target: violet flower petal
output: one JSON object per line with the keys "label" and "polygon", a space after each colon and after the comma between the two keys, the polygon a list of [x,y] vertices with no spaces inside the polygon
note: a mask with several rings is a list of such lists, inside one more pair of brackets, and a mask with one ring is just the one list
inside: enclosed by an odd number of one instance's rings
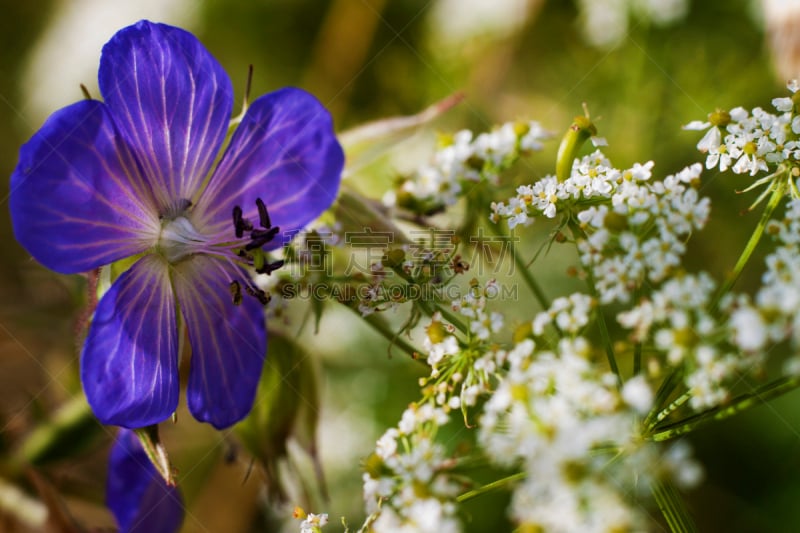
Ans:
{"label": "violet flower petal", "polygon": [[164,214],[179,207],[176,202],[193,200],[219,151],[228,129],[233,99],[231,80],[216,60],[192,34],[181,29],[161,24],[141,21],[116,33],[103,49],[100,65],[99,80],[101,92],[121,132],[134,151],[159,200],[160,213]]}
{"label": "violet flower petal", "polygon": [[141,176],[130,153],[120,141],[104,104],[96,101],[81,101],[55,112],[21,149],[18,164],[11,177],[10,211],[16,238],[37,260],[50,269],[63,273],[84,272],[144,251],[154,243],[160,230],[160,225],[150,189]]}
{"label": "violet flower petal", "polygon": [[266,245],[264,249],[275,249],[287,242],[289,236],[316,218],[333,203],[338,191],[344,159],[343,152],[334,134],[330,114],[311,94],[297,88],[285,88],[260,97],[251,104],[233,136],[226,152],[198,202],[195,219],[205,233],[215,235],[222,240],[231,233],[231,210],[234,205],[242,207],[244,217],[257,224],[258,219],[256,199],[260,198],[266,203],[273,226],[281,227],[283,236]]}
{"label": "violet flower petal", "polygon": [[100,301],[94,315],[81,357],[81,378],[87,398],[95,415],[102,423],[134,428],[155,424],[169,417],[177,409],[179,392],[177,327],[175,311],[175,300],[170,283],[168,266],[162,257],[150,254],[141,259],[119,277]]}
{"label": "violet flower petal", "polygon": [[230,426],[244,417],[251,409],[266,353],[267,341],[262,304],[254,297],[244,294],[240,305],[234,305],[229,282],[239,280],[243,286],[249,275],[244,270],[211,256],[197,255],[174,266],[173,281],[175,290],[187,328],[192,349],[192,357],[187,392],[187,401],[190,412],[198,420],[207,422],[220,429]]}

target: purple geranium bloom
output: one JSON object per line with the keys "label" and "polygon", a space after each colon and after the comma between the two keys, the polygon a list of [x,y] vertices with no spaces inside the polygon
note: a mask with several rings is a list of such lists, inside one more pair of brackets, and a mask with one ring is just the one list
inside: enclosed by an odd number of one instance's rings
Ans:
{"label": "purple geranium bloom", "polygon": [[103,49],[98,80],[104,101],[84,100],[55,112],[21,149],[19,162],[11,178],[11,212],[16,239],[42,264],[61,273],[82,273],[129,257],[133,264],[117,278],[98,304],[81,356],[81,377],[92,411],[103,423],[135,428],[161,422],[177,409],[179,392],[178,355],[180,319],[186,325],[193,354],[186,395],[189,409],[196,418],[223,429],[244,417],[251,408],[266,349],[263,304],[266,296],[252,282],[246,268],[268,273],[280,264],[265,262],[263,251],[280,247],[294,233],[327,209],[337,195],[344,155],[334,135],[330,115],[316,99],[300,89],[287,88],[260,97],[250,105],[215,168],[211,171],[228,131],[233,102],[231,81],[218,63],[192,34],[174,27],[143,21],[117,32]]}
{"label": "purple geranium bloom", "polygon": [[180,528],[184,515],[184,505],[180,492],[176,486],[169,486],[150,461],[133,431],[120,429],[110,454],[106,491],[106,504],[114,515],[121,533],[173,533]]}

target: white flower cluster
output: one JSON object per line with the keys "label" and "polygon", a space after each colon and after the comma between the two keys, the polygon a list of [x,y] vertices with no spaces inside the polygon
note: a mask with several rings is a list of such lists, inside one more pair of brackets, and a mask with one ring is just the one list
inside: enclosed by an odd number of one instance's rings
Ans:
{"label": "white flower cluster", "polygon": [[[800,161],[800,142],[797,137],[800,132],[800,117],[794,114],[793,98],[789,97],[774,98],[772,103],[778,113],[774,114],[757,107],[749,111],[740,106],[728,111],[717,111],[710,114],[708,121],[692,121],[683,128],[690,130],[707,130],[697,145],[698,150],[706,154],[706,167],[710,169],[717,167],[724,172],[729,168],[736,174],[748,173],[753,176],[760,172],[767,171],[786,161],[796,164]],[[796,79],[787,85],[791,92],[795,93],[799,86]]]}
{"label": "white flower cluster", "polygon": [[[322,529],[328,522],[328,514],[324,513],[320,514],[308,513],[302,520],[300,524],[300,533],[321,533]],[[296,509],[294,513],[298,514],[298,509]]]}
{"label": "white flower cluster", "polygon": [[499,332],[503,325],[503,315],[494,311],[490,312],[486,312],[487,294],[498,294],[497,281],[493,279],[488,281],[483,289],[476,285],[472,286],[468,292],[461,298],[452,302],[451,306],[454,311],[458,312],[469,319],[469,329],[471,334],[478,339],[484,341],[488,339],[490,334]]}
{"label": "white flower cluster", "polygon": [[459,342],[456,336],[456,327],[444,321],[440,313],[434,313],[423,340],[423,346],[428,354],[427,361],[431,368],[430,377],[421,379],[421,385],[426,387],[426,395],[433,398],[436,405],[443,407],[445,411],[461,408],[466,418],[466,408],[475,406],[480,395],[489,392],[496,371],[494,350],[487,346],[490,334],[498,333],[503,325],[503,315],[497,312],[486,310],[487,295],[496,292],[496,280],[490,280],[482,287],[475,283],[464,296],[451,302],[451,308],[469,320],[465,342]]}
{"label": "white flower cluster", "polygon": [[625,172],[610,196],[610,202],[592,206],[576,215],[585,237],[577,239],[581,262],[590,272],[602,303],[630,301],[631,294],[645,282],[658,283],[680,267],[682,257],[686,250],[685,242],[693,231],[701,229],[707,221],[710,209],[709,198],[700,198],[696,188],[702,168],[696,164],[659,181],[649,181],[651,162]]}
{"label": "white flower cluster", "polygon": [[482,133],[476,136],[469,130],[461,130],[453,136],[452,141],[435,153],[431,163],[418,169],[413,175],[404,178],[395,188],[384,195],[383,202],[388,206],[398,206],[423,215],[432,214],[455,203],[463,192],[466,184],[485,180],[494,183],[499,173],[508,168],[522,155],[542,148],[542,141],[550,136],[537,121],[521,123],[505,123],[493,131]]}
{"label": "white flower cluster", "polygon": [[[610,162],[600,150],[575,161],[570,176],[562,184],[555,176],[549,175],[530,185],[523,185],[517,188],[516,195],[507,202],[492,202],[491,207],[493,212],[489,219],[496,223],[505,218],[510,228],[520,225],[528,225],[532,223],[532,217],[542,215],[548,218],[554,218],[559,208],[563,209],[580,200],[588,200],[596,198],[609,198],[611,194],[625,178],[622,172],[612,167]],[[651,163],[644,167],[638,165],[628,171],[630,175],[629,179],[649,179]],[[646,177],[638,178],[644,170]]]}
{"label": "white flower cluster", "polygon": [[702,409],[719,405],[729,397],[730,388],[740,377],[743,372],[749,372],[759,363],[758,356],[743,357],[719,341],[719,332],[724,331],[724,324],[720,325],[708,311],[715,284],[706,273],[672,278],[649,297],[633,308],[618,315],[618,321],[623,327],[633,330],[632,337],[636,342],[651,343],[659,354],[663,354],[664,360],[653,359],[648,366],[656,374],[665,362],[670,368],[685,367],[684,382],[691,396],[689,403],[693,409]]}
{"label": "white flower cluster", "polygon": [[567,297],[559,297],[553,301],[550,308],[537,314],[532,323],[532,333],[538,337],[544,334],[546,326],[553,324],[561,332],[576,336],[589,322],[591,311],[595,303],[591,297],[580,293],[575,293]]}
{"label": "white flower cluster", "polygon": [[524,529],[559,532],[577,531],[642,530],[646,517],[630,497],[636,493],[645,493],[655,476],[672,475],[697,467],[688,457],[665,472],[655,445],[642,440],[637,432],[637,420],[652,407],[653,393],[643,377],[632,378],[618,393],[615,375],[601,372],[589,362],[590,346],[586,339],[579,337],[572,339],[562,339],[554,351],[537,351],[533,340],[525,339],[508,352],[500,352],[497,364],[508,368],[504,378],[486,403],[479,424],[479,442],[492,460],[501,466],[522,468],[527,477],[514,488],[511,509],[512,518]]}
{"label": "white flower cluster", "polygon": [[456,514],[455,498],[460,487],[451,478],[448,473],[454,465],[442,445],[434,441],[437,429],[448,422],[448,415],[444,410],[429,403],[411,405],[403,414],[398,427],[388,429],[378,441],[375,453],[367,460],[366,471],[363,475],[363,491],[372,531],[393,533],[398,532],[454,533],[461,530]]}

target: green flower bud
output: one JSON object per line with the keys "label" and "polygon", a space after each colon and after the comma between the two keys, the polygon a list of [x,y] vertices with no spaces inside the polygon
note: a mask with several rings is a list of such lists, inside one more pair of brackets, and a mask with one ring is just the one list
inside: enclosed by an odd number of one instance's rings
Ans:
{"label": "green flower bud", "polygon": [[578,152],[586,141],[597,134],[596,126],[591,122],[587,112],[587,116],[576,116],[562,139],[557,155],[556,168],[556,175],[560,183],[569,177],[574,159],[576,158]]}

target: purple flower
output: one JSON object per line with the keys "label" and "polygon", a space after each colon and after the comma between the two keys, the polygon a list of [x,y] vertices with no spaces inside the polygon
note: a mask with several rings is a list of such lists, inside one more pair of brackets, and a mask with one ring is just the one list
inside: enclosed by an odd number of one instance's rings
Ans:
{"label": "purple flower", "polygon": [[168,485],[150,461],[135,434],[129,430],[121,429],[118,434],[110,454],[106,491],[106,504],[115,516],[121,533],[173,533],[180,528],[184,515],[184,504],[178,487]]}
{"label": "purple flower", "polygon": [[42,264],[61,273],[80,273],[127,258],[133,264],[117,278],[97,306],[81,356],[81,378],[89,402],[100,422],[132,428],[154,424],[167,418],[178,406],[179,323],[185,323],[193,353],[187,389],[188,408],[196,418],[223,429],[244,417],[251,408],[266,349],[263,303],[265,296],[252,282],[246,268],[268,273],[280,264],[265,262],[263,251],[280,247],[297,231],[330,206],[338,190],[344,155],[334,135],[329,114],[315,98],[300,89],[287,88],[260,97],[251,104],[215,168],[211,170],[228,132],[233,101],[231,81],[218,63],[192,34],[174,27],[143,21],[117,32],[103,49],[98,80],[104,101],[85,100],[56,111],[21,149],[19,162],[11,178],[11,212],[16,239]]}

